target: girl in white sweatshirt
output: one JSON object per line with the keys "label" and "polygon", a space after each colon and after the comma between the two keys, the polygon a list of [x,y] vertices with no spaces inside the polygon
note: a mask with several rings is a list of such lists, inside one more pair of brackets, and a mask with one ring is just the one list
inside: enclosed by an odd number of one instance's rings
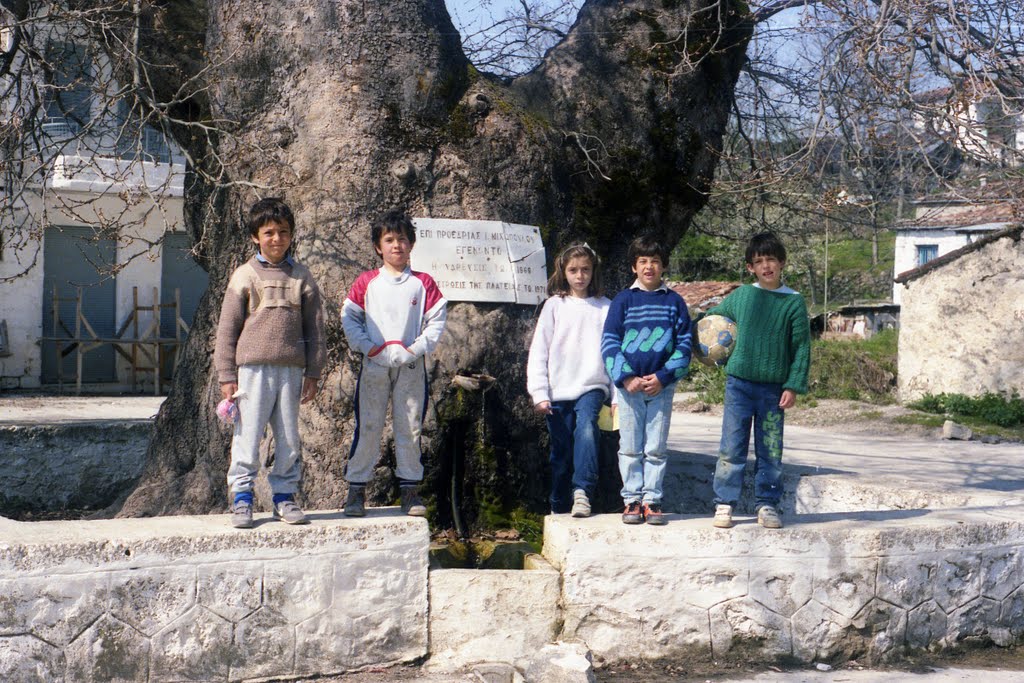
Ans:
{"label": "girl in white sweatshirt", "polygon": [[601,336],[610,301],[602,295],[599,257],[587,244],[572,244],[558,255],[548,285],[549,298],[542,308],[529,351],[527,374],[527,388],[537,412],[545,415],[550,436],[550,460],[552,471],[550,503],[552,514],[571,512],[574,517],[588,517],[591,511],[590,500],[596,491],[598,478],[598,413],[606,398],[614,396],[614,389],[605,370],[601,352]]}

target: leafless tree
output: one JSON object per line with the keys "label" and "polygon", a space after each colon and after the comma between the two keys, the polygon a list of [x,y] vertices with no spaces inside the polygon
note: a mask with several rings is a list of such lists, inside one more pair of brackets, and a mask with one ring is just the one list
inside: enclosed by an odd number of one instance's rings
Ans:
{"label": "leafless tree", "polygon": [[[737,89],[734,109],[710,203],[695,223],[696,230],[741,242],[752,231],[769,228],[789,234],[794,241],[820,253],[824,225],[837,236],[870,238],[873,264],[878,262],[878,235],[895,220],[907,217],[907,201],[938,189],[956,193],[964,184],[960,172],[1018,166],[1024,158],[1024,140],[1015,136],[1023,127],[1021,34],[1024,29],[1024,3],[987,0],[933,3],[922,0],[859,0],[852,2],[801,0],[762,0],[750,4],[755,30]],[[577,3],[555,0],[518,6],[493,23],[497,31],[469,33],[468,50],[500,65],[503,73],[524,72],[573,19]],[[822,262],[820,254],[806,254],[806,278],[822,286],[824,276],[810,264]],[[559,16],[551,31],[532,17]],[[519,50],[511,60],[499,48]],[[523,40],[508,41],[512,27]],[[532,46],[529,55],[518,48],[526,41]],[[480,43],[479,35],[495,38],[491,43]]]}
{"label": "leafless tree", "polygon": [[[231,135],[231,122],[195,113],[206,110],[207,76],[224,54],[205,48],[204,22],[180,21],[176,30],[153,22],[165,22],[170,10],[155,11],[154,3],[141,0],[97,0],[93,2],[43,2],[7,1],[0,3],[0,222],[4,226],[0,237],[9,266],[0,275],[0,283],[19,278],[39,264],[43,233],[51,226],[72,223],[91,225],[97,238],[113,237],[123,246],[138,242],[119,263],[95,264],[103,277],[114,277],[132,259],[151,255],[163,236],[148,236],[141,226],[152,221],[168,226],[181,221],[165,205],[174,185],[180,195],[186,164],[192,177],[216,184],[227,184],[220,155]],[[158,32],[171,46],[153,46],[151,37]],[[167,73],[187,73],[168,88]],[[203,233],[195,234],[202,253]],[[62,192],[68,188],[89,190],[85,192]]]}

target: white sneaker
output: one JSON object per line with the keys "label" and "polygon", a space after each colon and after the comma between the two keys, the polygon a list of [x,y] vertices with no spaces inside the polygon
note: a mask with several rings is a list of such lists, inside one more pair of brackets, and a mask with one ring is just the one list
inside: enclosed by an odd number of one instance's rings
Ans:
{"label": "white sneaker", "polygon": [[574,500],[571,513],[572,517],[580,518],[589,517],[591,514],[591,507],[589,499],[585,491],[581,489],[574,490]]}
{"label": "white sneaker", "polygon": [[781,519],[777,511],[774,507],[766,505],[760,508],[758,512],[758,522],[762,527],[770,529],[779,529],[783,527]]}
{"label": "white sneaker", "polygon": [[713,520],[713,526],[719,528],[730,528],[734,526],[734,523],[732,517],[732,506],[727,504],[718,504],[716,508]]}

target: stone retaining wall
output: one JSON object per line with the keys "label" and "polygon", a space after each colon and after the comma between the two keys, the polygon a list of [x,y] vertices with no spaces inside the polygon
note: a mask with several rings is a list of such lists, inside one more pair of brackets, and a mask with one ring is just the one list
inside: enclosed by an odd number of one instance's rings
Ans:
{"label": "stone retaining wall", "polygon": [[[433,670],[450,671],[478,662],[507,662],[522,667],[550,640],[580,641],[605,660],[737,656],[763,661],[786,655],[807,661],[882,660],[905,649],[928,648],[974,640],[1008,644],[1024,637],[1024,505],[983,505],[968,499],[964,508],[789,514],[785,530],[763,530],[749,517],[730,530],[713,529],[707,516],[671,517],[667,527],[624,526],[616,514],[576,520],[565,514],[546,517],[544,560],[527,571],[479,570],[428,570],[429,531],[426,522],[386,507],[354,521],[334,512],[312,512],[310,526],[290,527],[259,514],[254,530],[232,530],[225,515],[79,522],[14,522],[0,518],[0,681],[231,681],[310,677],[429,658]],[[820,498],[874,501],[880,496],[871,483],[809,478],[797,486],[798,508]],[[892,499],[901,505],[930,500],[929,493],[902,491]]]}
{"label": "stone retaining wall", "polygon": [[579,640],[607,660],[693,656],[720,657],[739,654],[764,659],[790,655],[804,661],[881,660],[906,648],[924,648],[975,639],[1007,644],[1024,636],[1024,507],[996,507],[953,510],[921,510],[804,515],[789,519],[785,530],[764,530],[749,517],[730,530],[713,529],[707,518],[671,519],[667,527],[625,526],[613,515],[575,521],[565,515],[546,518],[544,554],[562,572],[563,640]]}
{"label": "stone retaining wall", "polygon": [[310,526],[290,527],[258,514],[255,530],[232,530],[225,516],[178,517],[80,522],[21,523],[0,519],[0,680],[12,683],[43,681],[225,681],[334,673],[420,658],[427,654],[427,523],[384,509],[363,520],[346,520],[338,513],[312,512]]}
{"label": "stone retaining wall", "polygon": [[0,426],[0,451],[4,456],[4,480],[0,490],[0,515],[12,515],[24,512],[49,512],[69,509],[99,509],[111,504],[131,487],[141,474],[152,430],[152,422],[147,420],[129,423],[81,423],[58,425]]}
{"label": "stone retaining wall", "polygon": [[539,555],[527,555],[524,570],[439,569],[430,571],[430,615],[429,624],[431,657],[428,668],[439,671],[453,671],[471,664],[486,662],[507,662],[525,669],[531,657],[558,636],[561,619],[559,606],[560,578],[558,571]]}

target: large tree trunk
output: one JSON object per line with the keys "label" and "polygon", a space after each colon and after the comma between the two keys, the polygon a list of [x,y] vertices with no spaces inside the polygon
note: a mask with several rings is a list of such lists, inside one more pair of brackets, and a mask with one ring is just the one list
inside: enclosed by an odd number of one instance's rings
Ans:
{"label": "large tree trunk", "polygon": [[[212,413],[219,394],[211,361],[217,315],[227,275],[252,252],[240,218],[255,196],[282,195],[296,211],[298,258],[312,268],[325,297],[329,362],[318,399],[302,411],[305,504],[312,508],[339,507],[345,490],[342,473],[353,428],[352,400],[358,364],[342,336],[338,311],[356,273],[377,264],[369,237],[371,220],[390,206],[404,207],[412,216],[493,219],[541,226],[549,256],[571,239],[584,238],[605,258],[605,272],[614,289],[626,281],[625,245],[639,233],[653,230],[673,246],[705,201],[750,29],[740,2],[588,1],[569,37],[534,72],[508,83],[477,73],[466,60],[441,0],[263,2],[258,0],[209,0],[208,44],[212,60],[224,59],[210,74],[210,114],[233,123],[220,148],[231,184],[219,187],[198,183],[190,189],[187,217],[195,231],[205,230],[211,287],[198,312],[174,388],[159,415],[146,473],[119,513],[126,516],[224,511],[230,440]],[[470,522],[497,524],[517,506],[546,512],[547,484],[544,426],[532,413],[525,387],[525,358],[536,310],[525,305],[450,304],[447,331],[430,363],[431,399],[423,442],[428,474],[425,492],[434,498],[438,523],[452,524],[451,478],[458,480],[456,505]],[[456,372],[492,374],[498,381],[485,393],[466,392],[450,383]],[[378,503],[393,498],[392,480],[382,470],[371,492]]]}

